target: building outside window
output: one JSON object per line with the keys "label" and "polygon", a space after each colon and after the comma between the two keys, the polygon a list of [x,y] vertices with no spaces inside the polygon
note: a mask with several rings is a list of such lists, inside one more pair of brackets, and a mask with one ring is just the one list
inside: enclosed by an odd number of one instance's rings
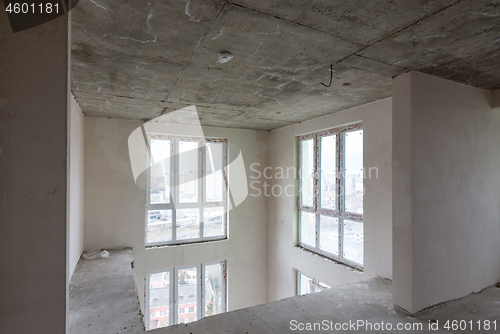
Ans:
{"label": "building outside window", "polygon": [[146,225],[145,242],[146,246],[152,246],[170,244],[176,244],[223,239],[227,236],[227,140],[159,135],[149,135],[148,140],[148,170],[146,198]]}
{"label": "building outside window", "polygon": [[354,124],[298,137],[299,192],[298,197],[298,245],[306,249],[359,269],[363,269],[364,251],[363,202],[363,132],[361,124]]}
{"label": "building outside window", "polygon": [[305,294],[319,292],[330,288],[329,286],[314,279],[304,274],[297,270],[297,295],[303,295]]}
{"label": "building outside window", "polygon": [[213,263],[206,263],[183,268],[172,268],[157,272],[146,273],[146,320],[147,330],[150,330],[176,324],[193,322],[203,317],[218,314],[226,311],[226,266],[225,261]]}

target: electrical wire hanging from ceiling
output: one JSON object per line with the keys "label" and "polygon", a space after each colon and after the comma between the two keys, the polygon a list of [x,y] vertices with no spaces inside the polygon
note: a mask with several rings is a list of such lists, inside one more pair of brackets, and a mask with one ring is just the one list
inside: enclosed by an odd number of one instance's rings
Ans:
{"label": "electrical wire hanging from ceiling", "polygon": [[327,85],[323,83],[321,83],[322,85],[326,87],[330,87],[332,82],[333,74],[333,65],[330,65],[330,73],[331,71],[330,83]]}

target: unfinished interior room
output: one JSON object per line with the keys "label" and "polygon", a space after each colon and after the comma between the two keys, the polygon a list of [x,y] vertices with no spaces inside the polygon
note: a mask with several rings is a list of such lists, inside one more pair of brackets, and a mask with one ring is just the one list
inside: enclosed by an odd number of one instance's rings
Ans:
{"label": "unfinished interior room", "polygon": [[100,0],[54,1],[3,2],[0,19],[0,334],[226,333],[500,333],[500,0]]}

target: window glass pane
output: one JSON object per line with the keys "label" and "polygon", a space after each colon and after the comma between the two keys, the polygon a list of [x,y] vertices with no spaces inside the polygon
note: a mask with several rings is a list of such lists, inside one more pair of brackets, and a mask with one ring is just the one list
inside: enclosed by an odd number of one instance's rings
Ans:
{"label": "window glass pane", "polygon": [[150,172],[150,204],[169,203],[170,201],[170,162],[171,144],[169,140],[152,139],[150,142],[151,152],[151,159],[152,157]]}
{"label": "window glass pane", "polygon": [[309,139],[307,140],[300,141],[300,153],[301,159],[300,164],[301,198],[301,205],[313,206],[314,186],[314,180],[313,176],[314,168],[314,139]]}
{"label": "window glass pane", "polygon": [[147,230],[146,234],[148,243],[154,243],[168,241],[172,241],[172,210],[147,210]]}
{"label": "window glass pane", "polygon": [[299,295],[303,295],[310,292],[309,289],[309,278],[301,273],[300,272],[298,276],[299,278]]}
{"label": "window glass pane", "polygon": [[363,223],[348,220],[344,220],[344,229],[343,248],[344,258],[351,260],[360,264],[363,264],[363,244],[364,238]]}
{"label": "window glass pane", "polygon": [[300,272],[298,272],[299,286],[299,295],[303,295],[309,293],[313,293],[322,291],[326,289],[329,289],[330,287],[323,283],[317,281],[305,275]]}
{"label": "window glass pane", "polygon": [[176,212],[176,239],[179,240],[198,238],[200,237],[199,230],[199,208],[189,208],[187,209],[178,209]]}
{"label": "window glass pane", "polygon": [[345,210],[350,212],[363,214],[363,130],[359,130],[357,131],[347,132],[345,135],[345,179],[344,183],[345,191]]}
{"label": "window glass pane", "polygon": [[178,270],[178,302],[177,300],[178,308],[178,323],[187,323],[192,322],[197,320],[197,315],[196,311],[197,305],[197,267],[191,268]]}
{"label": "window glass pane", "polygon": [[321,186],[321,207],[323,208],[336,209],[336,160],[337,153],[336,146],[336,135],[325,137],[321,137],[321,157],[320,161],[321,181],[320,188]]}
{"label": "window glass pane", "polygon": [[198,156],[199,158],[198,147],[198,142],[180,141],[179,146],[179,203],[189,203],[198,202],[198,185],[199,165]]}
{"label": "window glass pane", "polygon": [[223,189],[224,187],[222,170],[223,166],[223,143],[207,143],[206,148],[206,175],[205,179],[206,187],[206,202],[219,202],[223,200]]}
{"label": "window glass pane", "polygon": [[319,221],[320,226],[319,230],[320,230],[320,239],[319,243],[320,249],[338,255],[339,239],[339,222],[338,218],[328,216],[320,215],[320,223]]}
{"label": "window glass pane", "polygon": [[169,322],[169,305],[170,281],[169,272],[162,272],[149,275],[149,329],[152,330],[161,327],[168,326]]}
{"label": "window glass pane", "polygon": [[308,282],[310,282],[312,293],[323,291],[323,288],[322,288],[316,284],[311,280]]}
{"label": "window glass pane", "polygon": [[205,315],[208,316],[218,314],[222,312],[223,283],[222,268],[222,264],[206,265],[205,268]]}
{"label": "window glass pane", "polygon": [[300,242],[315,247],[316,243],[316,214],[302,211],[300,213]]}
{"label": "window glass pane", "polygon": [[224,235],[224,207],[211,207],[204,209],[204,237],[219,236]]}
{"label": "window glass pane", "polygon": [[311,292],[313,293],[322,291],[326,289],[329,289],[330,287],[323,283],[317,281],[313,279],[309,279],[310,289]]}

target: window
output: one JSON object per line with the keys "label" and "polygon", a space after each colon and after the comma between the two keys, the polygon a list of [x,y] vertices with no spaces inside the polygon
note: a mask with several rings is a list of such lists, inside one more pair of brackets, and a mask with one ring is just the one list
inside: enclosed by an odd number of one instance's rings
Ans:
{"label": "window", "polygon": [[325,284],[305,275],[299,271],[297,271],[297,295],[302,295],[310,293],[313,293],[325,290],[331,288]]}
{"label": "window", "polygon": [[299,211],[298,244],[304,248],[359,269],[363,269],[363,191],[363,131],[360,124],[356,124],[298,137],[299,161],[299,192],[298,197]]}
{"label": "window", "polygon": [[203,276],[204,278],[204,312],[205,316],[209,316],[219,314],[224,312],[225,306],[225,282],[224,269],[220,263],[213,264],[204,266]]}
{"label": "window", "polygon": [[180,268],[174,268],[146,274],[146,319],[147,330],[150,330],[171,325],[195,321],[203,317],[226,312],[226,264],[223,262],[209,263]]}
{"label": "window", "polygon": [[169,323],[170,315],[169,308],[170,310],[170,296],[172,292],[170,279],[171,275],[171,271],[167,271],[165,272],[153,273],[147,276],[147,283],[149,295],[148,298],[148,310],[149,320],[148,324],[151,329],[161,327],[161,323]]}
{"label": "window", "polygon": [[149,145],[148,152],[148,172],[146,208],[146,229],[145,242],[146,246],[173,244],[222,239],[227,237],[227,167],[227,140],[186,137],[177,137],[161,135],[149,135],[148,140]]}

